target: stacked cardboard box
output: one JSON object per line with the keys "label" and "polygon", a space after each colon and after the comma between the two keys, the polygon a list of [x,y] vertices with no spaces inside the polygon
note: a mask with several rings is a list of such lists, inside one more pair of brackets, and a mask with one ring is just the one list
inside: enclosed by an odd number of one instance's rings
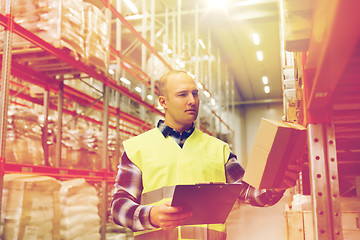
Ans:
{"label": "stacked cardboard box", "polygon": [[[15,22],[56,47],[66,48],[74,52],[77,57],[84,57],[84,14],[82,5],[82,1],[74,0],[13,0],[13,13]],[[14,48],[22,48],[31,46],[31,44],[22,38],[14,34],[13,45]],[[4,13],[5,0],[2,0],[1,5],[1,12]]]}
{"label": "stacked cardboard box", "polygon": [[109,24],[106,17],[104,13],[100,11],[97,7],[91,4],[84,2],[83,5],[84,9],[85,23],[85,33],[84,37],[85,41],[85,54],[86,62],[104,71],[108,68],[108,61],[109,39]]}
{"label": "stacked cardboard box", "polygon": [[3,231],[3,240],[22,239],[32,239],[45,240],[60,239],[60,210],[59,195],[60,183],[55,179],[50,177],[42,176],[19,174],[7,174],[4,176],[3,207],[2,211]]}
{"label": "stacked cardboard box", "polygon": [[[292,204],[286,208],[285,213],[286,222],[287,230],[287,240],[311,240],[315,239],[313,216],[311,198],[311,196],[307,195],[297,195],[299,196],[294,196]],[[350,197],[340,197],[341,209],[341,221],[343,237],[344,240],[353,240],[360,239],[360,228],[359,224],[360,212],[360,202],[358,198]]]}

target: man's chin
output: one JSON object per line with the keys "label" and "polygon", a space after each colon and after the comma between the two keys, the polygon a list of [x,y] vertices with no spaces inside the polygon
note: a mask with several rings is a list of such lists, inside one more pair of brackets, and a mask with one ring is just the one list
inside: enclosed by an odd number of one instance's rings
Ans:
{"label": "man's chin", "polygon": [[196,121],[197,117],[197,114],[192,115],[188,116],[187,120],[189,120],[186,122],[191,123],[193,122]]}

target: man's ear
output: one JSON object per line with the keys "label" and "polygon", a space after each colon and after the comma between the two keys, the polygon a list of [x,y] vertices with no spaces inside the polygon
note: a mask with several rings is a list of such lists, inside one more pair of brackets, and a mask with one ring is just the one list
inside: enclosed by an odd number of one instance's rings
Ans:
{"label": "man's ear", "polygon": [[161,106],[165,109],[167,108],[166,105],[166,100],[165,96],[159,96],[159,102]]}

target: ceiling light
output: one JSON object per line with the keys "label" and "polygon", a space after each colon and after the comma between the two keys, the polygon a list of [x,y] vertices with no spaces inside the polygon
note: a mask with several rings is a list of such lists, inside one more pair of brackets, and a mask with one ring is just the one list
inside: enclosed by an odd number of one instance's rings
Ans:
{"label": "ceiling light", "polygon": [[270,87],[269,86],[265,86],[264,89],[265,93],[267,93],[267,95],[270,91]]}
{"label": "ceiling light", "polygon": [[263,84],[266,84],[264,85],[268,84],[268,77],[267,76],[263,76],[262,79]]}
{"label": "ceiling light", "polygon": [[170,50],[167,44],[164,44],[163,47],[163,49],[165,49],[167,53],[171,54],[172,52],[171,48]]}
{"label": "ceiling light", "polygon": [[258,33],[253,33],[252,37],[253,39],[253,41],[255,45],[259,45],[260,43],[260,38]]}
{"label": "ceiling light", "polygon": [[256,55],[257,53],[257,58],[259,61],[263,61],[263,55],[262,51],[257,51]]}
{"label": "ceiling light", "polygon": [[130,15],[125,17],[126,20],[138,20],[143,18],[145,16],[138,14],[134,14],[136,15]]}
{"label": "ceiling light", "polygon": [[199,89],[203,89],[203,85],[199,82],[197,82],[197,86]]}
{"label": "ceiling light", "polygon": [[124,66],[126,66],[126,67],[131,69],[132,68],[131,65],[126,62],[124,62]]}
{"label": "ceiling light", "polygon": [[205,45],[201,39],[198,40],[202,48],[205,49]]}
{"label": "ceiling light", "polygon": [[207,91],[205,91],[203,92],[206,97],[210,97],[210,93]]}
{"label": "ceiling light", "polygon": [[109,69],[109,73],[112,74],[116,73],[115,72],[113,69]]}
{"label": "ceiling light", "polygon": [[214,106],[216,103],[215,99],[213,98],[211,98],[210,101],[212,106]]}
{"label": "ceiling light", "polygon": [[153,96],[152,95],[148,95],[147,98],[148,100],[152,101],[153,100]]}
{"label": "ceiling light", "polygon": [[140,87],[136,87],[135,90],[136,91],[139,93],[141,93],[141,91],[142,91]]}
{"label": "ceiling light", "polygon": [[127,6],[134,14],[138,14],[138,10],[134,4],[133,4],[131,0],[124,0],[124,2]]}
{"label": "ceiling light", "polygon": [[131,83],[129,80],[123,77],[120,78],[121,82],[122,82],[128,85],[132,84]]}

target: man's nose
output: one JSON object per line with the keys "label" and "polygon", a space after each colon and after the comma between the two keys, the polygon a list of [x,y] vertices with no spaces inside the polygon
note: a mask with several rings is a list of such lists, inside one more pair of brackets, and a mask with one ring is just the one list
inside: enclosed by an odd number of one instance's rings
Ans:
{"label": "man's nose", "polygon": [[195,97],[193,94],[189,94],[189,102],[188,100],[189,104],[195,104],[195,100],[196,102]]}

